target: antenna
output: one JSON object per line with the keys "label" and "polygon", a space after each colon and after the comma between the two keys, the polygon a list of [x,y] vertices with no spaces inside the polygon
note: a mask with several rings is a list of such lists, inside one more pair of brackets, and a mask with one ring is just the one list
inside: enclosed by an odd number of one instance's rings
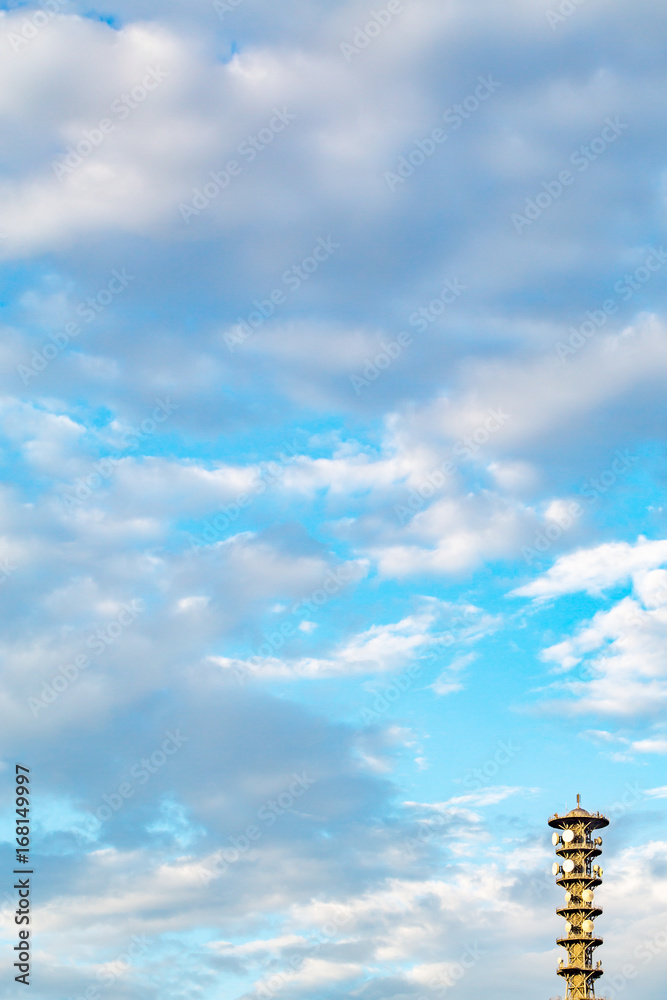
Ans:
{"label": "antenna", "polygon": [[558,913],[566,919],[565,936],[558,939],[558,944],[567,950],[566,964],[562,959],[556,973],[567,981],[566,1000],[592,1000],[596,997],[595,982],[603,973],[601,963],[593,964],[593,953],[602,943],[602,939],[596,937],[594,920],[602,911],[596,906],[594,890],[602,883],[602,868],[590,863],[602,853],[597,843],[592,840],[591,833],[609,825],[609,820],[598,813],[590,814],[581,808],[581,796],[577,794],[577,808],[562,816],[556,815],[549,820],[549,826],[560,833],[559,843],[555,845],[558,858],[552,869],[557,882],[565,891],[565,906],[558,909]]}

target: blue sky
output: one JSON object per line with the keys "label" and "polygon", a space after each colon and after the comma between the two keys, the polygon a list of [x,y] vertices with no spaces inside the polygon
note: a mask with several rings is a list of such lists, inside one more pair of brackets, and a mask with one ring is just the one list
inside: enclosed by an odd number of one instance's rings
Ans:
{"label": "blue sky", "polygon": [[[559,890],[552,884],[549,815],[582,803],[613,818],[605,839],[604,995],[622,996],[630,966],[634,992],[658,1000],[665,977],[667,742],[667,529],[664,500],[664,381],[667,373],[663,11],[653,3],[460,0],[190,2],[119,1],[103,8],[55,1],[0,5],[1,535],[3,786],[10,804],[14,762],[32,767],[36,864],[33,996],[51,998],[414,1000],[555,997]],[[7,955],[15,939],[7,896],[2,913]]]}

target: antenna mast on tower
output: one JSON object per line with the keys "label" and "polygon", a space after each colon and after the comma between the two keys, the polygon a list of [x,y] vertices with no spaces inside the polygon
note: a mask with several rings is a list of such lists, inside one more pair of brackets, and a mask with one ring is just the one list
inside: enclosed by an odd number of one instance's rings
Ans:
{"label": "antenna mast on tower", "polygon": [[594,891],[602,882],[602,868],[592,862],[601,855],[602,838],[592,838],[593,831],[609,826],[609,820],[600,813],[591,814],[581,808],[581,797],[577,794],[577,807],[565,815],[555,815],[549,819],[549,825],[556,830],[552,838],[559,860],[552,867],[558,885],[565,889],[565,906],[556,910],[566,921],[566,935],[556,942],[567,950],[567,962],[561,960],[557,971],[567,982],[566,1000],[588,1000],[595,997],[595,981],[604,973],[600,962],[593,966],[593,951],[602,944],[602,939],[595,936],[594,919],[603,912],[595,903]]}

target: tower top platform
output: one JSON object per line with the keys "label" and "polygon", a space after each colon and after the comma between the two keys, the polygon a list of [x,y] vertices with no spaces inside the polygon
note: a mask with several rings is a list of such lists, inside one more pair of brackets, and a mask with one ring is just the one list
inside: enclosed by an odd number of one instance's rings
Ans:
{"label": "tower top platform", "polygon": [[609,825],[609,819],[599,812],[594,813],[590,813],[581,807],[579,794],[577,797],[577,806],[568,813],[563,815],[555,814],[548,821],[549,826],[558,829],[567,828],[573,820],[583,820],[590,829],[599,829]]}

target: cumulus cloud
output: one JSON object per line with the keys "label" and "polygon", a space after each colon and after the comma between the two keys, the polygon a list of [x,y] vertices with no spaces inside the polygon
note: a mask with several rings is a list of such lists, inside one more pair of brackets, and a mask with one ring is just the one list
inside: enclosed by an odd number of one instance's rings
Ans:
{"label": "cumulus cloud", "polygon": [[361,634],[354,636],[325,659],[303,658],[293,661],[257,656],[253,660],[241,661],[228,658],[216,657],[212,660],[225,670],[234,671],[242,677],[253,675],[258,677],[292,679],[301,677],[311,679],[359,674],[382,673],[404,669],[421,652],[427,651],[438,639],[429,632],[435,618],[431,613],[406,618],[398,622],[385,625],[375,625]]}
{"label": "cumulus cloud", "polygon": [[[664,543],[641,540],[637,545],[604,546],[599,549],[566,557],[554,567],[555,572],[522,589],[522,593],[540,598],[574,590],[587,590],[597,594],[602,588],[632,578],[633,592],[593,615],[590,620],[578,625],[571,636],[542,650],[542,659],[568,678],[552,685],[552,690],[564,696],[561,706],[572,711],[612,715],[630,720],[655,717],[660,713],[667,697],[667,665],[663,651],[667,621],[667,572],[649,568],[665,559]],[[621,740],[631,753],[661,753],[662,739],[647,738],[643,740]],[[603,731],[596,736],[603,739],[610,735]],[[610,559],[614,550],[618,550],[618,559]]]}
{"label": "cumulus cloud", "polygon": [[[349,53],[373,13],[365,0],[218,3],[118,0],[102,15],[73,0],[53,18],[24,5],[0,12],[0,126],[4,172],[0,187],[0,253],[13,294],[4,294],[0,356],[0,591],[4,612],[0,698],[6,780],[13,760],[29,760],[43,793],[34,837],[45,862],[37,912],[44,997],[81,996],[108,975],[118,998],[252,996],[265,987],[292,998],[416,1000],[434,983],[456,979],[461,996],[484,996],[511,980],[518,1000],[555,991],[554,918],[544,892],[550,857],[543,821],[559,792],[551,782],[536,790],[552,759],[543,717],[515,711],[537,697],[558,703],[558,735],[578,733],[585,712],[584,753],[596,753],[599,796],[620,802],[627,772],[645,788],[610,831],[604,921],[609,954],[638,967],[633,984],[649,1000],[663,990],[662,952],[644,964],[637,949],[667,923],[662,834],[667,578],[658,440],[663,428],[666,300],[656,222],[664,179],[664,12],[650,0],[636,0],[629,48],[626,4],[582,5],[556,29],[530,0],[449,3],[415,0]],[[529,748],[497,787],[472,789],[465,775],[520,728]],[[584,510],[532,567],[521,552],[561,519],[573,497]],[[519,232],[512,220],[567,167],[575,179]],[[577,168],[608,118],[619,122],[617,141]],[[582,758],[558,759],[564,785],[580,779]],[[398,698],[365,722],[362,707],[389,692]],[[168,731],[186,737],[176,754],[161,750]],[[628,453],[628,474],[614,472],[615,457]],[[489,99],[473,96],[483,78]]]}
{"label": "cumulus cloud", "polygon": [[644,571],[654,569],[667,560],[667,541],[641,538],[634,544],[626,542],[609,543],[590,549],[583,549],[561,557],[545,575],[515,590],[514,594],[543,600],[564,594],[582,591],[593,594],[598,594],[605,589],[627,581],[636,574],[639,581],[650,579]]}

